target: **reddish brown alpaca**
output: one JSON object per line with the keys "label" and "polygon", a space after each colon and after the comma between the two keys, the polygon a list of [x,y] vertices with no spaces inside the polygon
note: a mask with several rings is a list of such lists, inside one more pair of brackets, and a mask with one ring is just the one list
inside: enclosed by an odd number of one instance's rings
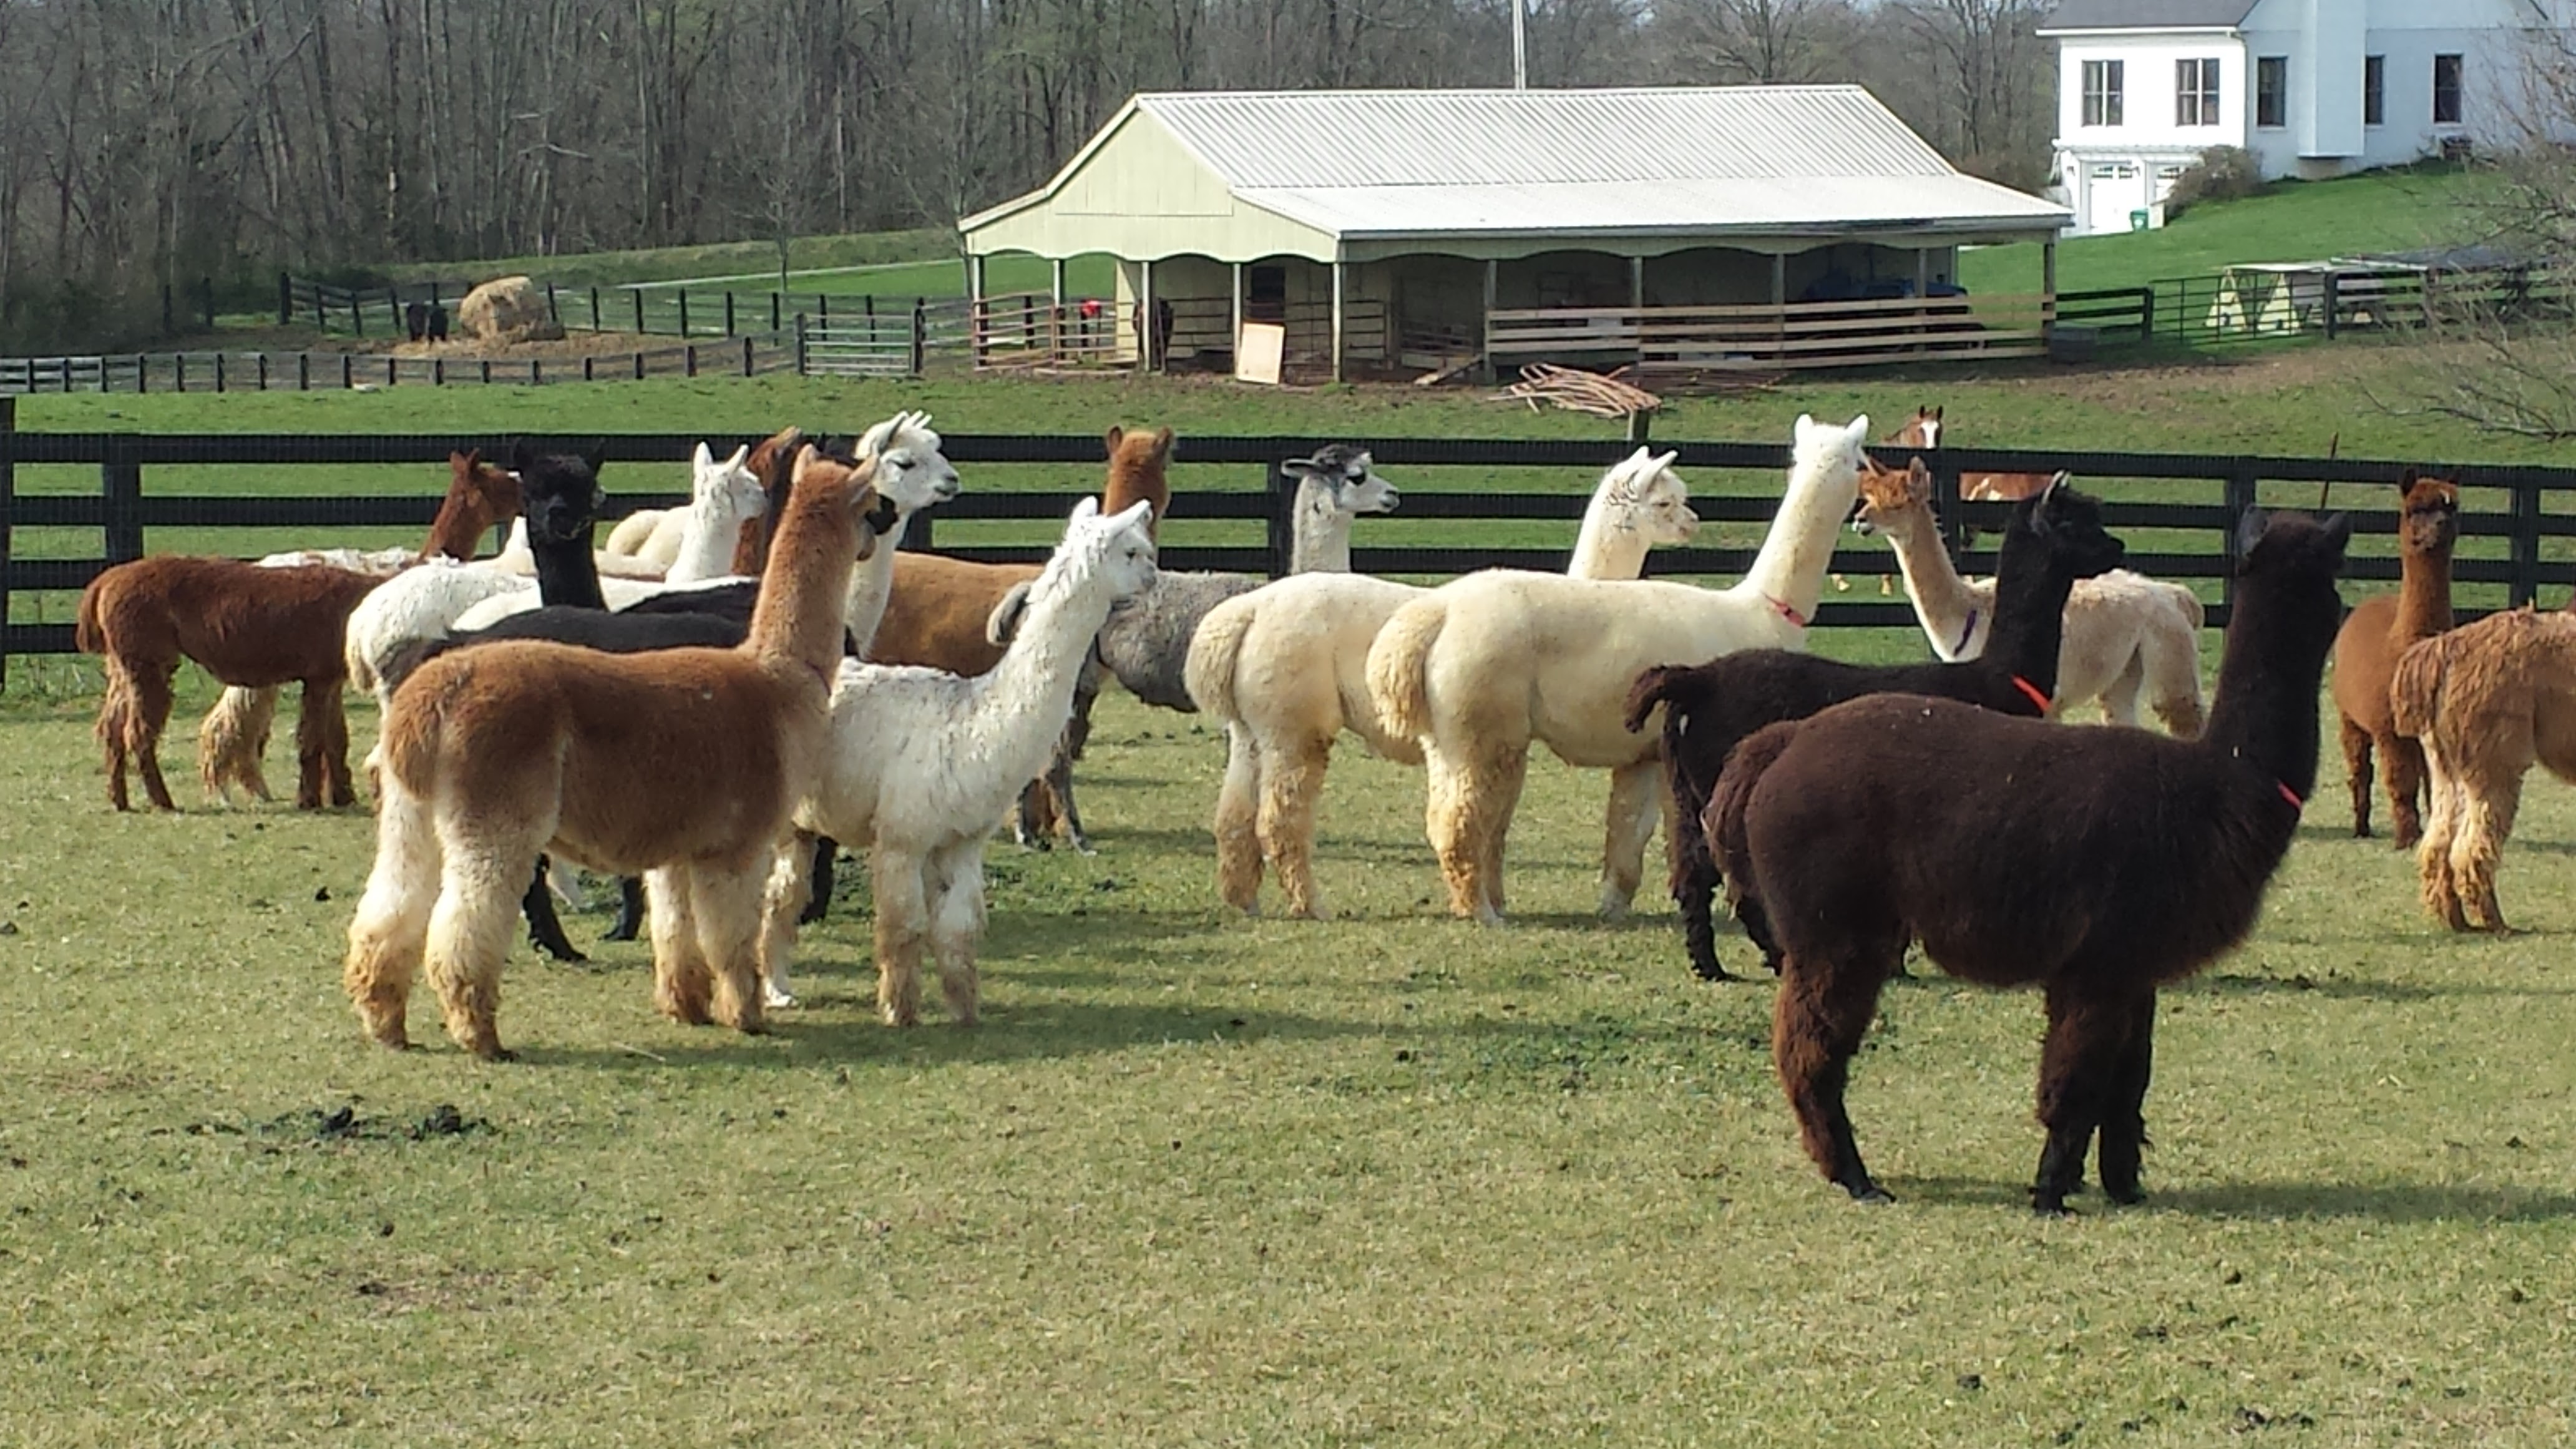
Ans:
{"label": "reddish brown alpaca", "polygon": [[658,1010],[685,1023],[721,1022],[752,1033],[765,1026],[757,954],[762,890],[775,849],[791,832],[790,808],[815,786],[827,740],[827,685],[843,651],[843,601],[853,565],[873,548],[861,517],[876,504],[871,465],[833,462],[806,447],[795,458],[791,501],[774,541],[747,639],[741,646],[615,655],[544,641],[499,641],[442,655],[421,666],[398,688],[384,721],[377,853],[366,894],[350,927],[343,983],[370,1036],[388,1047],[407,1047],[406,1006],[415,971],[426,970],[453,1040],[484,1059],[505,1058],[496,1027],[500,977],[522,895],[541,850],[612,873],[647,875]]}
{"label": "reddish brown alpaca", "polygon": [[2340,718],[2341,743],[2348,770],[2355,837],[2368,838],[2374,746],[2385,765],[2395,847],[2412,848],[2422,835],[2419,802],[2428,781],[2422,744],[2397,728],[2392,716],[2391,685],[2399,660],[2413,644],[2452,629],[2451,572],[2457,529],[2458,490],[2454,482],[2421,475],[2409,467],[2400,481],[2401,584],[2398,594],[2369,597],[2353,608],[2336,639],[2331,690]]}
{"label": "reddish brown alpaca", "polygon": [[226,685],[255,688],[301,682],[298,808],[353,804],[341,694],[345,680],[341,637],[351,610],[382,579],[329,567],[266,568],[229,559],[159,556],[116,565],[97,576],[81,596],[76,627],[77,647],[106,658],[107,687],[95,731],[104,751],[110,801],[118,811],[130,808],[125,776],[127,758],[134,758],[152,806],[175,810],[156,757],[172,706],[172,683],[181,658],[192,659]]}

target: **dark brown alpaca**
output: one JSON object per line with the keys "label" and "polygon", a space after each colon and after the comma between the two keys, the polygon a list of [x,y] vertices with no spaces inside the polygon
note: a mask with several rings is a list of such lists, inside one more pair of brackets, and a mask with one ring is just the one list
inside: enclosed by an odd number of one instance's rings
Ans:
{"label": "dark brown alpaca", "polygon": [[2401,584],[2398,594],[2372,596],[2354,607],[2336,639],[2331,690],[2340,718],[2341,743],[2348,769],[2355,837],[2368,838],[2374,747],[2384,763],[2396,848],[2411,848],[2421,837],[2419,802],[2428,783],[2424,753],[2419,741],[2399,732],[2393,720],[2390,693],[2398,661],[2413,644],[2452,629],[2451,567],[2458,522],[2458,489],[2453,482],[2420,474],[2410,467],[2401,480]]}
{"label": "dark brown alpaca", "polygon": [[2335,581],[2349,536],[2349,520],[2247,514],[2240,529],[2239,591],[2207,731],[2193,742],[2132,729],[2068,728],[1933,699],[1879,695],[1759,731],[1735,752],[1705,822],[1737,899],[1763,911],[1784,952],[1773,1037],[1775,1063],[1813,1161],[1857,1200],[1889,1199],[1864,1167],[1843,1101],[1847,1074],[1885,982],[1914,940],[1944,972],[1986,985],[2043,987],[2049,1020],[2036,1103],[2048,1136],[2032,1189],[2036,1211],[2061,1215],[2098,1130],[2100,1182],[2115,1201],[2137,1202],[2157,988],[2201,970],[2247,935],[2267,884],[2293,839],[2318,756],[2317,685],[2342,612]]}
{"label": "dark brown alpaca", "polygon": [[[2045,715],[2056,688],[2066,603],[2075,583],[2119,567],[2125,551],[2101,526],[2099,501],[2068,488],[2062,472],[2051,490],[2017,504],[2001,545],[1991,643],[1974,661],[1870,667],[1777,649],[1740,651],[1700,665],[1659,667],[1642,672],[1629,696],[1627,728],[1640,731],[1658,705],[1664,706],[1663,753],[1675,808],[1671,891],[1682,910],[1691,965],[1704,980],[1731,979],[1715,955],[1713,909],[1719,874],[1699,825],[1731,749],[1765,724],[1805,718],[1839,702],[1884,693],[1933,695],[2027,718]],[[1771,942],[1755,936],[1775,970]]]}
{"label": "dark brown alpaca", "polygon": [[269,568],[228,559],[160,555],[117,565],[98,574],[81,596],[76,625],[77,647],[106,659],[107,687],[95,731],[104,751],[110,801],[118,811],[130,808],[125,775],[127,759],[133,757],[153,807],[174,811],[156,751],[172,707],[172,683],[181,658],[193,660],[226,685],[253,689],[300,682],[298,808],[354,803],[341,698],[345,681],[341,641],[349,613],[382,578],[329,567]]}

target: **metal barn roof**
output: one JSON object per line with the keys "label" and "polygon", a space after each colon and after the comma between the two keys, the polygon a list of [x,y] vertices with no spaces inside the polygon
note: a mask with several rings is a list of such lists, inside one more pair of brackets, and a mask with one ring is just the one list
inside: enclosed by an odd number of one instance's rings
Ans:
{"label": "metal barn roof", "polygon": [[1856,230],[2045,232],[2063,223],[2065,208],[1958,172],[1861,86],[1835,85],[1533,91],[1496,90],[1152,93],[1138,95],[1044,188],[963,221],[968,231],[1050,201],[1123,128],[1142,118],[1161,129],[1238,201],[1343,241],[1474,236],[1740,234],[1817,235]]}

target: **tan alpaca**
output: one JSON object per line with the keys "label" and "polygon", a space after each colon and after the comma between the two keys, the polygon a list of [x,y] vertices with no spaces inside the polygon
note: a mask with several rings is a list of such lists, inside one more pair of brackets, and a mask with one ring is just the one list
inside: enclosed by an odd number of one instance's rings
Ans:
{"label": "tan alpaca", "polygon": [[2399,659],[2390,691],[2394,728],[2424,746],[2430,808],[2417,854],[2424,905],[2455,930],[2506,930],[2494,884],[2501,853],[2515,822],[2524,777],[2535,762],[2565,782],[2576,783],[2576,616],[2526,609],[2495,615],[2415,644]]}
{"label": "tan alpaca", "polygon": [[764,1029],[757,951],[762,886],[794,801],[811,790],[822,767],[829,677],[842,652],[842,608],[852,566],[874,546],[861,518],[875,503],[872,462],[847,465],[801,450],[747,640],[741,647],[614,655],[538,641],[494,643],[433,658],[398,688],[384,722],[377,860],[350,932],[343,982],[369,1033],[386,1047],[406,1047],[405,1010],[414,971],[424,966],[454,1040],[482,1058],[506,1059],[495,1028],[501,970],[535,858],[542,851],[612,874],[645,874],[651,909],[657,1009],[681,1022]]}

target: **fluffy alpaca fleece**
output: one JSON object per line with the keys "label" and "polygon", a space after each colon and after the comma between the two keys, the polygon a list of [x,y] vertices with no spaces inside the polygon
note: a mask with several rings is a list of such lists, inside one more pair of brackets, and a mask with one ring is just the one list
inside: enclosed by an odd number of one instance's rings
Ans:
{"label": "fluffy alpaca fleece", "polygon": [[404,1015],[414,972],[425,967],[454,1040],[485,1059],[505,1056],[496,1028],[501,967],[526,885],[541,851],[621,874],[649,872],[657,1008],[678,1021],[764,1028],[757,958],[761,888],[795,801],[813,790],[826,745],[829,673],[842,652],[841,604],[875,497],[867,471],[820,459],[811,449],[797,455],[794,494],[775,541],[750,637],[741,648],[611,656],[544,642],[499,642],[429,661],[398,690],[385,722],[377,861],[350,932],[343,981],[369,1035],[390,1048],[408,1046]]}
{"label": "fluffy alpaca fleece", "polygon": [[[2123,569],[2078,582],[2066,608],[2057,689],[2049,716],[2098,700],[2105,717],[2116,724],[2138,725],[2142,695],[2166,728],[2179,737],[2197,736],[2204,720],[2197,637],[2205,621],[2203,606],[2190,589]],[[1982,656],[1990,639],[1996,610],[1994,580],[1963,580],[1939,538],[1931,506],[1932,478],[1919,457],[1904,471],[1868,465],[1860,485],[1861,507],[1854,525],[1859,532],[1884,534],[1896,551],[1907,594],[1934,652],[1946,662],[1962,662]]]}
{"label": "fluffy alpaca fleece", "polygon": [[2391,686],[2398,661],[2414,644],[2452,628],[2451,562],[2458,529],[2458,491],[2454,482],[2420,475],[2409,467],[2400,481],[2401,586],[2397,594],[2365,598],[2347,617],[2336,641],[2331,689],[2340,720],[2340,740],[2347,765],[2355,837],[2368,838],[2374,750],[2385,764],[2395,846],[2412,849],[2423,833],[2418,801],[2426,783],[2426,762],[2417,741],[2398,731],[2392,717]]}
{"label": "fluffy alpaca fleece", "polygon": [[104,753],[110,799],[116,810],[127,810],[126,760],[134,758],[152,806],[174,811],[156,752],[172,706],[171,683],[182,658],[192,659],[226,685],[257,688],[300,682],[298,808],[353,803],[341,698],[345,682],[340,645],[344,623],[360,599],[382,581],[374,576],[318,567],[267,568],[230,559],[160,556],[118,564],[97,576],[81,596],[76,624],[77,647],[105,658],[108,684],[95,731]]}
{"label": "fluffy alpaca fleece", "polygon": [[2317,767],[2320,675],[2342,611],[2335,581],[2350,533],[2347,520],[2249,514],[2241,523],[2237,599],[2208,730],[2190,742],[2130,729],[2068,729],[1942,700],[1881,694],[1758,731],[1731,756],[1706,822],[1740,906],[1757,908],[1784,952],[1773,1034],[1775,1063],[1807,1151],[1822,1172],[1858,1200],[1886,1200],[1860,1157],[1844,1102],[1847,1068],[1910,941],[1947,974],[1990,986],[2041,986],[2049,1021],[2039,1074],[2038,1114],[2048,1133],[2031,1191],[2037,1212],[2062,1214],[2098,1130],[2100,1185],[2115,1202],[2137,1201],[2157,989],[2201,970],[2251,931],[2268,882],[2293,841]]}
{"label": "fluffy alpaca fleece", "polygon": [[[1063,540],[1032,586],[1018,633],[994,670],[971,678],[925,668],[846,663],[833,689],[828,757],[817,788],[796,811],[799,827],[850,842],[870,841],[880,1013],[889,1025],[912,1026],[919,1017],[921,957],[926,944],[937,963],[949,1013],[961,1025],[977,1020],[980,995],[975,953],[985,919],[981,850],[1005,807],[1044,764],[1065,729],[1081,664],[1113,601],[1150,585],[1155,573],[1149,503],[1108,516],[1087,498],[1074,509]],[[797,916],[805,903],[807,850],[782,850],[764,907],[763,958],[771,987],[785,992]]]}
{"label": "fluffy alpaca fleece", "polygon": [[[1423,759],[1414,741],[1383,728],[1366,684],[1369,647],[1386,619],[1430,590],[1360,575],[1317,573],[1282,580],[1211,609],[1191,642],[1184,679],[1193,699],[1227,727],[1229,756],[1215,821],[1220,897],[1239,910],[1255,911],[1264,864],[1277,874],[1291,915],[1321,919],[1329,915],[1312,871],[1315,812],[1335,739],[1347,729],[1382,757],[1416,765]],[[1675,455],[1640,450],[1603,473],[1587,507],[1568,574],[1573,578],[1636,579],[1650,547],[1688,542],[1698,527],[1683,480],[1669,469]]]}
{"label": "fluffy alpaca fleece", "polygon": [[1370,693],[1386,730],[1418,742],[1430,772],[1427,824],[1456,915],[1495,924],[1503,916],[1503,850],[1533,742],[1544,742],[1569,765],[1614,771],[1605,835],[1602,911],[1623,916],[1643,876],[1642,858],[1663,794],[1659,720],[1644,734],[1628,730],[1624,705],[1636,676],[1655,665],[1697,663],[1743,648],[1803,648],[1836,536],[1854,504],[1868,430],[1865,415],[1837,428],[1801,415],[1796,424],[1792,471],[1782,505],[1749,574],[1725,591],[1656,581],[1606,582],[1504,570],[1467,575],[1399,609],[1374,639],[1366,668]]}
{"label": "fluffy alpaca fleece", "polygon": [[2398,664],[2391,690],[2394,727],[2421,742],[2430,781],[2430,810],[2418,851],[2420,886],[2425,907],[2455,930],[2507,930],[2495,887],[2501,853],[2514,825],[2524,778],[2535,763],[2565,782],[2576,783],[2576,614],[2535,612],[2527,607],[2483,619],[2411,646]]}

